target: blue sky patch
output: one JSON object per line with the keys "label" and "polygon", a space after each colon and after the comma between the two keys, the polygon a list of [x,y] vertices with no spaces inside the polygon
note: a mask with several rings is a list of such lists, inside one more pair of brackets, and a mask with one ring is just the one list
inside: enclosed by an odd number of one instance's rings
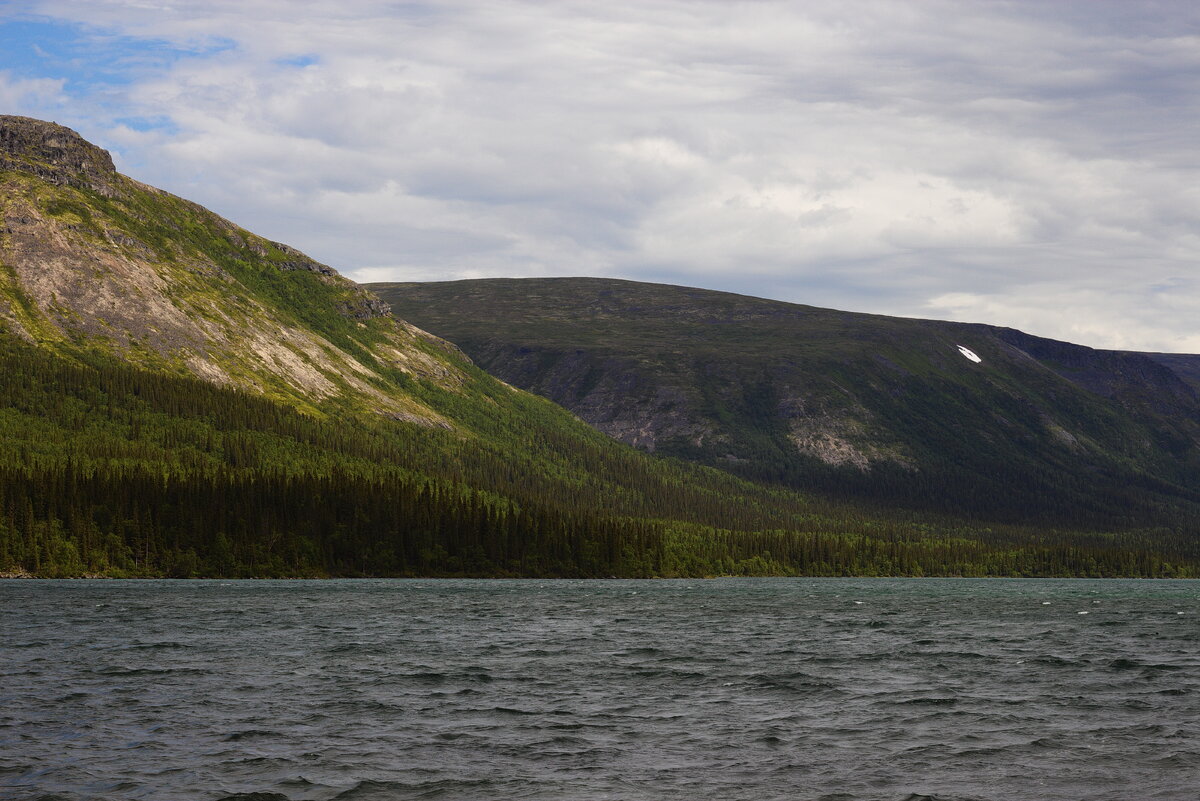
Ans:
{"label": "blue sky patch", "polygon": [[185,47],[159,39],[132,37],[74,24],[38,19],[15,19],[0,23],[0,67],[19,77],[65,79],[67,92],[79,92],[102,86],[127,85],[148,74],[160,73],[182,58],[207,56],[232,49],[236,46],[231,39],[210,38]]}
{"label": "blue sky patch", "polygon": [[114,122],[140,132],[157,131],[172,135],[178,133],[178,127],[171,118],[162,115],[154,116],[131,116],[114,118]]}
{"label": "blue sky patch", "polygon": [[276,63],[283,65],[298,67],[302,68],[320,63],[319,57],[312,54],[302,54],[278,59]]}

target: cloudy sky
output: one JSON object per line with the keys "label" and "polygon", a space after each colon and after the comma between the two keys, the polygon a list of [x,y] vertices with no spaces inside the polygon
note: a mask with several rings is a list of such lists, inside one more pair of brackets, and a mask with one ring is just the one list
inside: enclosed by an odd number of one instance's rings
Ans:
{"label": "cloudy sky", "polygon": [[298,0],[10,0],[0,6],[0,112],[54,119],[112,151],[121,171],[209,207],[260,234],[294,245],[360,281],[587,275],[677,283],[858,311],[996,323],[1100,347],[1200,352],[1200,4],[1192,2],[1082,1],[646,0],[624,3],[488,0],[302,2]]}

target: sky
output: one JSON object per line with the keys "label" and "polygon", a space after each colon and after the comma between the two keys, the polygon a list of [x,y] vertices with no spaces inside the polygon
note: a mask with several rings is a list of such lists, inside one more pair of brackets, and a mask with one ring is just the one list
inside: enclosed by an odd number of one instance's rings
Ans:
{"label": "sky", "polygon": [[359,281],[586,275],[680,284],[855,311],[997,324],[1096,347],[1200,353],[1200,3],[1127,0],[807,0],[640,0],[624,3],[529,0],[442,0],[438,2],[261,0],[10,0],[0,4],[0,112],[59,121],[111,151],[121,172],[200,203],[260,235],[290,244]]}

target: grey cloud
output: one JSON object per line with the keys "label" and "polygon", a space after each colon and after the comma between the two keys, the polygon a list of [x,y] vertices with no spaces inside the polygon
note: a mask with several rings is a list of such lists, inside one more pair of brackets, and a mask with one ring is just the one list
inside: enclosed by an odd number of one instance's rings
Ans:
{"label": "grey cloud", "polygon": [[[686,283],[873,312],[979,318],[1102,345],[1195,350],[1196,286],[1187,279],[1200,253],[1200,209],[1194,141],[1200,115],[1200,11],[1192,3],[1058,2],[707,2],[652,0],[634,5],[466,0],[425,5],[366,0],[345,6],[272,0],[222,0],[152,11],[130,1],[43,3],[42,13],[107,31],[184,43],[227,36],[237,47],[199,54],[98,97],[73,97],[77,128],[98,139],[109,136],[141,178],[189,196],[275,238],[283,238],[358,277],[447,278],[481,275],[597,274]],[[170,135],[133,135],[114,119],[135,114],[167,115],[178,129]],[[288,63],[297,53],[316,57],[311,65]]]}

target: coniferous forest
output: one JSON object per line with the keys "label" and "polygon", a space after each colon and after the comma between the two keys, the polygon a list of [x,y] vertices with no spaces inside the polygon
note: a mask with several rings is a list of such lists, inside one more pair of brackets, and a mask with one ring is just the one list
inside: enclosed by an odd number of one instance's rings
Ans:
{"label": "coniferous forest", "polygon": [[[1,415],[6,434],[0,450],[0,570],[49,577],[93,575],[138,577],[441,576],[646,577],[744,575],[1195,576],[1200,558],[1188,534],[1167,529],[1096,535],[1005,527],[982,528],[947,519],[920,519],[880,510],[864,511],[749,485],[712,471],[603,446],[565,453],[602,478],[589,482],[560,473],[538,451],[567,448],[567,440],[529,443],[507,454],[449,433],[396,422],[314,417],[242,392],[113,363],[73,363],[10,341],[2,355]],[[601,479],[623,475],[645,491],[620,493]]]}
{"label": "coniferous forest", "polygon": [[[819,357],[802,375],[830,384],[815,412],[875,407],[874,417],[924,447],[859,472],[792,457],[797,438],[771,417],[786,399],[764,375],[715,372],[700,383],[700,433],[651,455],[617,442],[544,398],[516,389],[478,368],[455,346],[392,315],[386,302],[291,247],[259,237],[205,209],[117,174],[110,155],[63,126],[23,117],[0,118],[0,574],[53,577],[482,576],[649,577],[739,575],[1200,576],[1195,393],[1166,368],[1110,354],[1101,365],[1039,342],[1016,354],[989,340],[1007,369],[969,375],[927,356],[947,350],[939,328],[917,356],[897,351],[868,382],[835,343],[899,342],[893,325],[801,309],[788,360],[815,338]],[[722,359],[749,364],[760,337],[726,322],[761,317],[774,333],[779,309],[742,314],[739,299],[724,298],[739,308],[701,326],[697,341],[720,343]],[[647,317],[638,287],[625,319],[591,331],[601,344],[628,343],[636,321],[655,348],[696,327]],[[502,303],[453,300],[489,331],[506,318]],[[644,363],[664,376],[686,348],[672,346]],[[1112,397],[1064,381],[1079,368]],[[960,420],[986,421],[985,437],[966,438]],[[606,377],[589,369],[575,389],[580,397]],[[827,336],[813,337],[812,316],[832,319]],[[673,301],[667,305],[691,320],[695,307]],[[574,346],[562,351],[573,364],[587,350]],[[532,349],[517,347],[518,356],[551,362]],[[391,288],[398,303],[413,289]]]}

